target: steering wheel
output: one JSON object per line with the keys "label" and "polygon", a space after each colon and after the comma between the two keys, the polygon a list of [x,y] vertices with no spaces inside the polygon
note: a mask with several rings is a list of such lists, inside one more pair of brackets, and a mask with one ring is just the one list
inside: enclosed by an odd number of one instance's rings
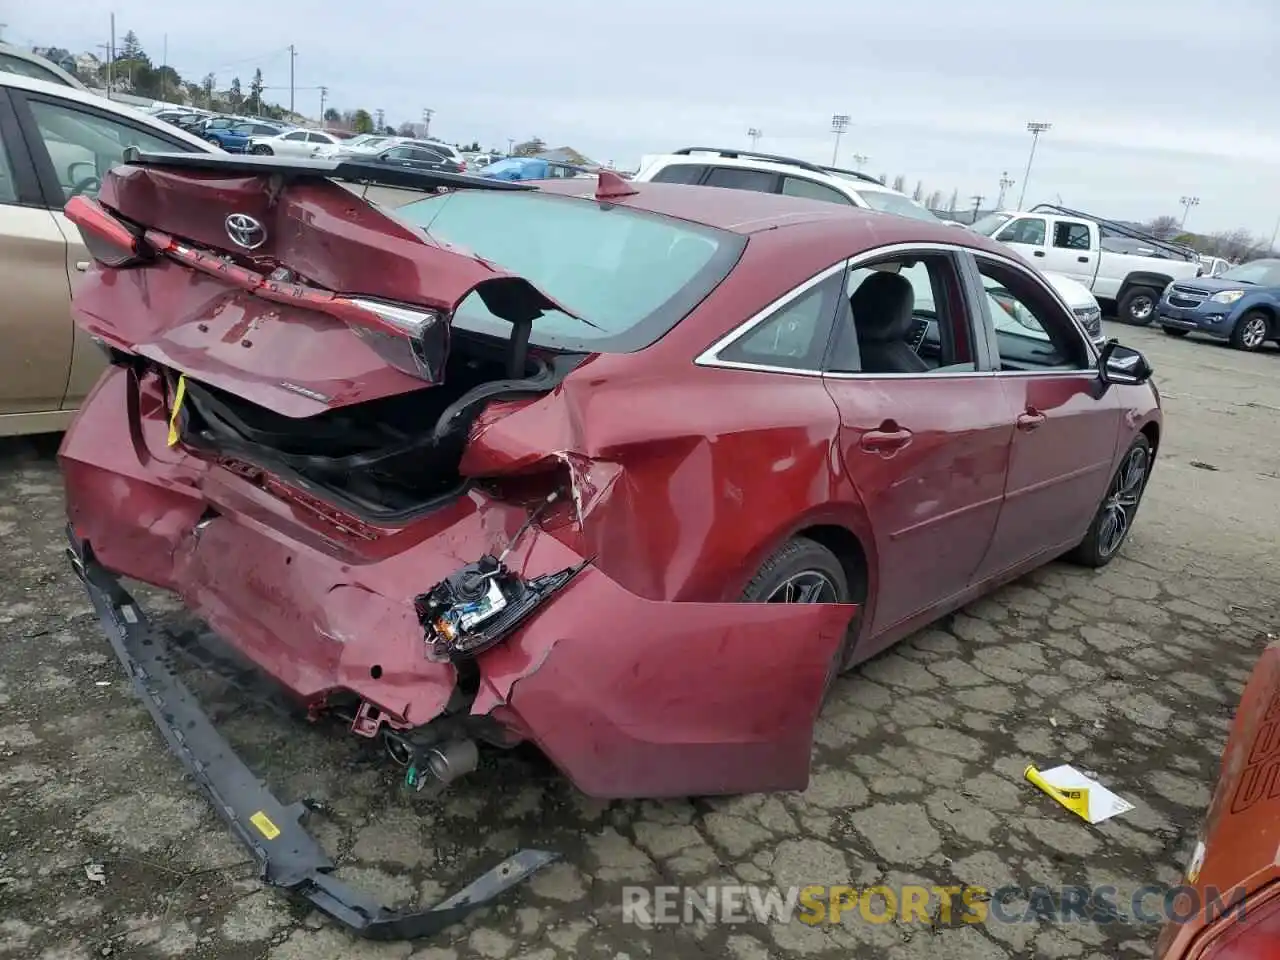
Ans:
{"label": "steering wheel", "polygon": [[99,177],[95,175],[81,179],[73,185],[68,199],[73,198],[89,191],[98,191],[101,186],[101,181]]}

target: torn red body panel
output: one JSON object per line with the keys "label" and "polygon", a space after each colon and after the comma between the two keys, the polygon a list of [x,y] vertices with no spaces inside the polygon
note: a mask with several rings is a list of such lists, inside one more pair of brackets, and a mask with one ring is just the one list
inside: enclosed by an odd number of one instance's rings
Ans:
{"label": "torn red body panel", "polygon": [[801,789],[808,782],[813,726],[833,664],[855,609],[848,605],[814,604],[791,608],[773,604],[675,603],[637,599],[597,571],[590,570],[556,602],[555,613],[486,653],[481,661],[483,684],[472,710],[480,715],[506,705],[547,755],[584,793],[601,798],[686,796]]}
{"label": "torn red body panel", "polygon": [[[164,442],[166,424],[158,381],[113,368],[104,378],[61,449],[71,524],[103,565],[173,591],[223,639],[309,705],[320,706],[339,693],[372,703],[393,729],[415,729],[442,715],[458,680],[453,664],[430,661],[412,602],[414,595],[476,557],[499,552],[526,520],[526,510],[474,491],[407,528],[371,528],[361,533],[340,530],[312,510]],[[655,601],[636,596],[591,566],[515,634],[477,658],[481,686],[470,711],[538,743],[580,789],[597,796],[643,796],[800,789],[807,783],[813,724],[835,656],[856,607],[843,604],[787,605]],[[528,578],[562,569],[585,559],[553,536],[535,530],[517,543],[507,563]],[[134,429],[114,411],[133,407],[141,412]]]}
{"label": "torn red body panel", "polygon": [[1243,691],[1222,759],[1220,776],[1184,880],[1194,896],[1177,905],[1178,915],[1191,918],[1186,923],[1169,921],[1160,935],[1155,954],[1158,960],[1277,960],[1280,956],[1280,642],[1273,642],[1264,651]]}

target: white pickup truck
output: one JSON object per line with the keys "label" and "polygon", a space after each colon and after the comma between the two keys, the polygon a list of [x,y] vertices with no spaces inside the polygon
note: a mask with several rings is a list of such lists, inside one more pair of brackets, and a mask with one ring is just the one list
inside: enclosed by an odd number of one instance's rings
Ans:
{"label": "white pickup truck", "polygon": [[[1043,204],[1027,212],[995,212],[978,220],[970,229],[1006,244],[1042,270],[1063,274],[1086,286],[1101,301],[1111,301],[1120,320],[1145,326],[1154,319],[1155,309],[1166,286],[1172,281],[1193,279],[1205,270],[1192,249],[1155,238],[1126,226],[1058,206]],[[1135,248],[1133,240],[1141,241],[1141,253],[1129,252]]]}

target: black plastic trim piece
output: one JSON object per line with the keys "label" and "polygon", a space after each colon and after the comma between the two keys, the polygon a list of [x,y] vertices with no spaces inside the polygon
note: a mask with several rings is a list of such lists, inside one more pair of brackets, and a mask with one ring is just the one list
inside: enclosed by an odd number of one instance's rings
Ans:
{"label": "black plastic trim piece", "polygon": [[164,739],[239,841],[248,849],[259,866],[261,880],[303,898],[362,938],[377,940],[405,940],[429,937],[454,924],[559,858],[555,853],[535,849],[521,850],[456,893],[427,910],[396,911],[332,876],[334,864],[302,825],[302,818],[314,805],[304,801],[287,805],[278,800],[223,738],[197,700],[171,668],[164,634],[151,628],[143,612],[114,575],[102,567],[68,527],[72,567],[84,584],[108,639]]}

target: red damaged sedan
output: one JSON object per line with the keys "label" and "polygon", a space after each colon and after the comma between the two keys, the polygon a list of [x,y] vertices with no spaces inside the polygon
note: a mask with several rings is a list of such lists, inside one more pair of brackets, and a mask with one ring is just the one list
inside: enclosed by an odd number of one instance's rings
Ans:
{"label": "red damaged sedan", "polygon": [[[143,615],[116,578],[123,576],[173,591],[227,643],[319,716],[340,716],[358,736],[382,738],[414,783],[450,779],[475,765],[476,746],[534,742],[581,791],[599,797],[695,795],[799,789],[807,784],[813,724],[833,675],[967,601],[1064,553],[1095,567],[1113,558],[1130,530],[1160,440],[1161,412],[1145,358],[1113,342],[1099,354],[1052,287],[1006,248],[961,230],[799,198],[599,177],[531,186],[330,161],[191,155],[136,155],[105,178],[99,197],[67,206],[96,258],[75,298],[76,318],[113,360],[61,446],[74,559],[125,662],[155,681],[163,667],[130,642]],[[421,191],[394,209],[363,199],[369,181]]]}

